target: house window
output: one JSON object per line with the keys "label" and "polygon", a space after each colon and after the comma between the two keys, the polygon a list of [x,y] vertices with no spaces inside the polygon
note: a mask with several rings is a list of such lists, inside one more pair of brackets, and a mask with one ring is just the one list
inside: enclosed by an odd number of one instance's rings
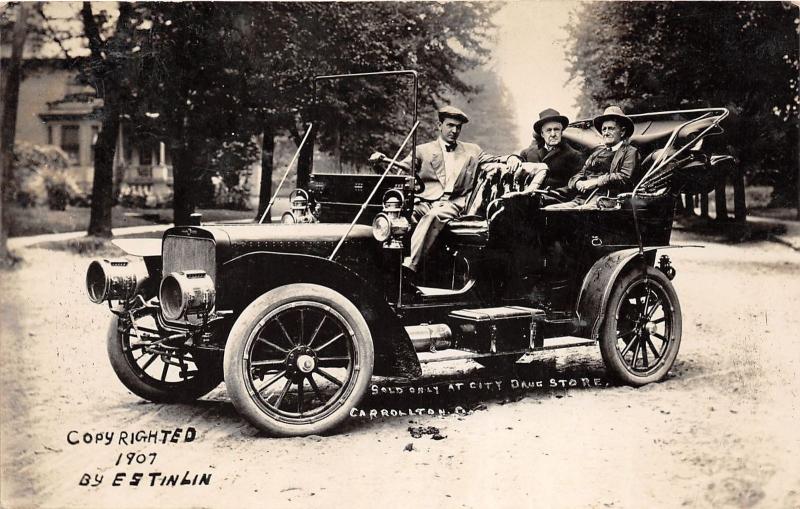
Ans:
{"label": "house window", "polygon": [[80,163],[80,148],[79,125],[64,125],[62,128],[61,148],[65,151],[69,158],[70,164],[76,165]]}
{"label": "house window", "polygon": [[47,143],[48,145],[52,145],[54,141],[53,138],[53,126],[51,125],[47,125]]}

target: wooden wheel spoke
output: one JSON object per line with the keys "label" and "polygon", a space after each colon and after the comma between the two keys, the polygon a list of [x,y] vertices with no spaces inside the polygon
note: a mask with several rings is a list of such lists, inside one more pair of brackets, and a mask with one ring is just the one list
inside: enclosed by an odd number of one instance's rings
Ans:
{"label": "wooden wheel spoke", "polygon": [[151,352],[151,357],[142,367],[141,365],[141,370],[144,371],[153,363],[158,356],[157,354],[152,354]]}
{"label": "wooden wheel spoke", "polygon": [[314,331],[307,345],[305,346],[311,347],[318,334],[322,327],[325,322],[327,315],[323,314],[320,322]]}
{"label": "wooden wheel spoke", "polygon": [[633,350],[633,353],[631,361],[629,365],[633,368],[635,369],[636,365],[636,362],[639,355],[641,340],[637,337],[636,344],[636,345]]}
{"label": "wooden wheel spoke", "polygon": [[309,373],[309,374],[307,378],[309,382],[309,384],[312,388],[319,401],[323,403],[325,402],[325,400],[322,394],[313,378],[313,373]]}
{"label": "wooden wheel spoke", "polygon": [[296,344],[303,345],[304,343],[304,309],[300,307],[299,312],[300,316],[299,329],[299,334],[298,343]]}
{"label": "wooden wheel spoke", "polygon": [[318,367],[313,371],[316,373],[330,381],[340,387],[343,386],[343,382],[334,377],[325,371]]}
{"label": "wooden wheel spoke", "polygon": [[661,307],[662,301],[661,299],[657,299],[653,305],[653,307],[647,312],[646,316],[648,320],[654,315],[657,310]]}
{"label": "wooden wheel spoke", "polygon": [[297,401],[297,411],[301,416],[303,412],[303,408],[304,388],[305,378],[302,378],[298,384]]}
{"label": "wooden wheel spoke", "polygon": [[652,333],[651,336],[654,336],[658,338],[663,342],[665,343],[668,341],[666,337],[663,335],[656,333]]}
{"label": "wooden wheel spoke", "polygon": [[348,361],[350,360],[350,356],[335,356],[331,357],[319,357],[318,360],[320,362],[344,361]]}
{"label": "wooden wheel spoke", "polygon": [[272,385],[280,379],[286,374],[285,370],[278,373],[272,378],[267,381],[261,388],[256,391],[258,395],[259,394]]}
{"label": "wooden wheel spoke", "polygon": [[640,347],[641,354],[642,358],[643,367],[645,368],[649,368],[649,363],[647,351],[647,347],[646,340],[640,341],[642,344]]}
{"label": "wooden wheel spoke", "polygon": [[655,324],[665,322],[666,318],[665,316],[660,318],[653,320],[650,321]]}
{"label": "wooden wheel spoke", "polygon": [[637,337],[628,342],[622,351],[620,351],[620,356],[624,358],[624,357],[629,351],[631,347],[635,346],[635,343],[639,342],[638,341],[638,337]]}
{"label": "wooden wheel spoke", "polygon": [[287,355],[289,351],[259,336],[256,340],[267,345],[274,349],[275,349],[283,353],[287,353]]}
{"label": "wooden wheel spoke", "polygon": [[647,338],[646,341],[647,345],[651,350],[653,354],[653,358],[654,362],[656,362],[660,360],[661,356],[657,349],[655,347],[650,338]]}
{"label": "wooden wheel spoke", "polygon": [[293,382],[289,379],[287,379],[286,383],[283,388],[274,406],[275,408],[279,410],[282,402],[289,390]]}
{"label": "wooden wheel spoke", "polygon": [[165,382],[166,380],[167,372],[168,374],[169,363],[164,362],[164,367],[162,371],[161,378],[160,378],[162,382]]}
{"label": "wooden wheel spoke", "polygon": [[253,361],[249,364],[252,366],[276,365],[280,365],[285,364],[286,360],[265,360],[261,361]]}
{"label": "wooden wheel spoke", "polygon": [[278,316],[277,315],[274,319],[283,333],[285,337],[289,343],[292,347],[297,346],[297,344],[291,337],[280,320]]}
{"label": "wooden wheel spoke", "polygon": [[320,352],[329,346],[343,337],[344,337],[344,333],[341,333],[336,336],[315,350],[318,354]]}
{"label": "wooden wheel spoke", "polygon": [[646,311],[648,307],[651,294],[651,292],[649,286],[648,287],[646,282],[645,285],[645,299],[641,314],[646,314]]}

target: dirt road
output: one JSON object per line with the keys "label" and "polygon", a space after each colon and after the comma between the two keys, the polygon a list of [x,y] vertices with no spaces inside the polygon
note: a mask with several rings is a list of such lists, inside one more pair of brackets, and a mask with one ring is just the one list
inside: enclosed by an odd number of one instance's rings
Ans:
{"label": "dirt road", "polygon": [[[617,507],[800,507],[800,376],[800,253],[772,242],[732,246],[709,243],[705,249],[674,250],[670,254],[679,273],[675,281],[684,316],[683,345],[670,379],[641,389],[607,386],[597,349],[562,351],[549,369],[498,377],[470,362],[440,365],[418,384],[404,387],[403,394],[381,394],[381,383],[363,404],[364,417],[355,417],[334,436],[278,440],[262,437],[238,417],[221,386],[201,401],[188,405],[155,405],[138,400],[117,381],[106,359],[104,337],[109,311],[86,300],[82,281],[88,259],[61,252],[27,249],[23,268],[1,274],[0,315],[2,406],[2,486],[2,507],[439,507]],[[420,408],[446,415],[390,415],[414,413]],[[408,428],[433,427],[415,439]],[[369,418],[370,410],[386,410],[390,417]]]}

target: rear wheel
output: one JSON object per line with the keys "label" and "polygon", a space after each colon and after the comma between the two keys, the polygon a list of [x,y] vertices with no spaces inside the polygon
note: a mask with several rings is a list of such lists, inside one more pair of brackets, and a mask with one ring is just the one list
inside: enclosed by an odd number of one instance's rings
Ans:
{"label": "rear wheel", "polygon": [[107,335],[107,350],[112,367],[119,379],[131,392],[144,399],[154,402],[167,403],[190,402],[206,394],[215,388],[222,380],[221,360],[219,354],[200,352],[166,344],[158,328],[155,315],[157,310],[150,308],[133,311],[133,322],[127,318],[113,317]]}
{"label": "rear wheel", "polygon": [[610,375],[618,381],[628,385],[637,386],[662,380],[672,367],[680,347],[682,318],[677,296],[671,283],[661,271],[647,266],[646,271],[634,270],[624,275],[616,282],[607,306],[605,320],[600,341],[601,353]]}
{"label": "rear wheel", "polygon": [[270,291],[258,298],[245,309],[232,328],[225,350],[224,369],[227,390],[237,410],[257,428],[276,436],[293,436],[324,433],[341,423],[363,396],[371,379],[374,361],[373,343],[367,323],[353,303],[337,292],[322,286],[310,284],[291,284]]}

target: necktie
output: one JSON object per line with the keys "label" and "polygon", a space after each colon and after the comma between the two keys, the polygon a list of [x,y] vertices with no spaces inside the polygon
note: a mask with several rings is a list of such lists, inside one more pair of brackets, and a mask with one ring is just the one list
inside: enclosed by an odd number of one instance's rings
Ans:
{"label": "necktie", "polygon": [[453,144],[447,144],[446,143],[445,148],[447,152],[452,152],[456,149],[457,145],[456,143],[451,143]]}

